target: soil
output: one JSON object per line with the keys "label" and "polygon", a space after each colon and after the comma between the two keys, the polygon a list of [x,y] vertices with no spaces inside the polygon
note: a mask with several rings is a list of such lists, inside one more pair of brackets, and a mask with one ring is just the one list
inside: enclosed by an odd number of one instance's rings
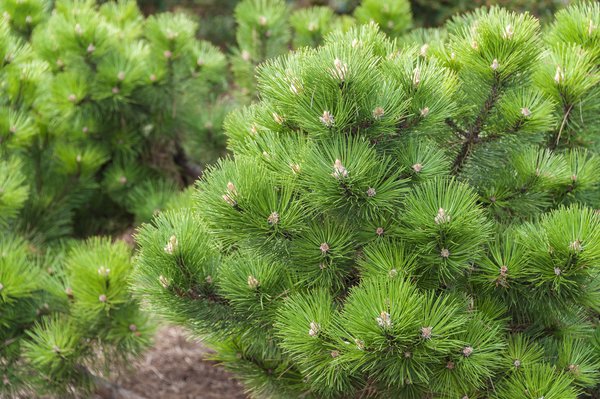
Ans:
{"label": "soil", "polygon": [[137,399],[246,399],[242,385],[232,378],[231,374],[213,362],[204,359],[211,352],[199,342],[193,340],[187,336],[183,329],[177,327],[167,326],[159,329],[155,338],[155,344],[133,367],[132,371],[120,377],[115,383],[121,388],[132,393]]}

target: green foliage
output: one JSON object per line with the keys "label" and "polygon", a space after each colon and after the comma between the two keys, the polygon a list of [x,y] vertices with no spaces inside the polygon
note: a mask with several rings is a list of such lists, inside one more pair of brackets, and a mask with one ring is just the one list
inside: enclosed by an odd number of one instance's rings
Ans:
{"label": "green foliage", "polygon": [[48,18],[48,12],[52,3],[48,0],[30,0],[26,1],[16,0],[5,0],[0,5],[0,12],[10,25],[13,30],[23,36],[29,36],[35,27],[44,21]]}
{"label": "green foliage", "polygon": [[[598,148],[598,139],[594,125],[598,123],[598,119],[600,92],[598,88],[600,77],[597,71],[600,55],[598,48],[600,34],[597,27],[600,22],[600,6],[596,3],[582,3],[556,13],[556,20],[550,29],[547,41],[550,48],[545,60],[546,68],[541,72],[547,79],[539,84],[547,94],[555,100],[558,113],[561,123],[559,128],[550,138],[550,147],[575,146],[585,145],[590,142],[593,147]],[[553,76],[555,85],[551,86],[547,85],[549,74]]]}
{"label": "green foliage", "polygon": [[122,243],[113,244],[107,239],[92,239],[82,243],[75,242],[48,247],[41,252],[31,244],[7,234],[0,240],[0,307],[0,337],[4,343],[0,354],[3,360],[0,372],[4,382],[0,391],[4,395],[30,393],[63,395],[89,391],[93,387],[95,378],[103,374],[107,368],[122,365],[149,345],[153,332],[151,325],[128,290],[129,278],[132,269],[130,249]]}
{"label": "green foliage", "polygon": [[571,386],[571,380],[566,374],[557,372],[557,370],[546,365],[537,365],[530,368],[526,369],[521,373],[515,373],[502,385],[499,388],[497,396],[500,399],[506,399],[524,395],[525,398],[538,398],[540,394],[545,397],[550,397],[559,399],[576,398],[579,392]]}
{"label": "green foliage", "polygon": [[230,44],[235,42],[235,21],[233,15],[233,10],[240,0],[141,0],[137,2],[142,11],[145,15],[149,15],[167,11],[185,11],[198,16],[202,21],[198,32],[200,37],[222,48],[226,47]]}
{"label": "green foliage", "polygon": [[231,67],[236,85],[240,87],[240,92],[242,100],[249,95],[252,99],[256,94],[255,70],[259,64],[273,57],[285,54],[289,48],[315,47],[323,43],[325,37],[332,32],[344,32],[355,25],[372,21],[394,36],[398,36],[409,29],[412,22],[409,2],[405,0],[397,0],[385,2],[382,7],[379,2],[366,0],[355,10],[354,17],[349,15],[351,8],[345,9],[338,15],[333,7],[317,6],[306,8],[298,8],[290,13],[292,4],[287,4],[282,0],[242,0],[235,9],[236,22],[238,26],[237,35],[237,46],[231,59]]}
{"label": "green foliage", "polygon": [[[113,220],[135,219],[148,220],[157,205],[155,198],[165,194],[165,180],[172,179],[179,185],[196,178],[201,171],[192,163],[212,160],[213,153],[195,151],[197,159],[189,160],[184,149],[200,143],[212,124],[211,116],[200,126],[194,126],[194,115],[200,112],[203,102],[213,100],[224,87],[225,56],[211,44],[195,40],[197,24],[182,14],[160,14],[144,20],[133,1],[109,2],[99,7],[93,2],[58,1],[52,13],[45,2],[29,0],[2,4],[6,8],[0,31],[1,54],[6,61],[0,68],[2,78],[0,122],[2,158],[9,159],[13,177],[7,188],[13,189],[20,173],[26,175],[22,190],[29,189],[30,195],[21,215],[23,220],[13,224],[23,234],[41,242],[74,233],[87,234],[99,231],[110,232],[112,221],[106,220],[104,228],[85,224],[77,221],[106,216],[104,210],[110,207]],[[139,201],[140,194],[130,196],[127,189],[149,180],[159,182],[146,187],[144,201]],[[28,30],[19,21],[25,12],[32,12]],[[34,211],[41,208],[50,209],[44,214]],[[34,219],[38,229],[29,229]],[[215,124],[222,119],[217,112]],[[54,228],[60,218],[61,228]]]}
{"label": "green foliage", "polygon": [[336,18],[333,10],[327,7],[319,6],[309,8],[296,10],[290,17],[290,24],[294,30],[293,45],[296,49],[304,46],[315,47],[321,44],[323,37],[327,34],[337,29],[342,29],[343,20]]}
{"label": "green foliage", "polygon": [[[420,184],[405,200],[406,210],[402,216],[405,226],[404,237],[418,249],[420,274],[424,276],[431,275],[449,282],[466,269],[470,268],[470,260],[478,256],[489,234],[491,227],[484,214],[476,205],[477,195],[467,186],[453,181],[434,180]],[[434,218],[429,217],[434,214]]]}
{"label": "green foliage", "polygon": [[[238,375],[253,396],[336,398],[381,397],[419,398],[444,397],[479,398],[588,398],[600,382],[598,347],[600,215],[596,210],[600,196],[596,116],[598,67],[593,38],[565,33],[599,18],[597,5],[581,4],[557,14],[556,22],[543,32],[536,18],[494,7],[455,18],[441,31],[418,31],[393,41],[371,24],[331,33],[317,49],[304,48],[262,64],[257,71],[259,102],[230,114],[224,123],[235,158],[223,160],[205,173],[191,198],[189,192],[181,201],[184,208],[165,213],[140,229],[137,238],[141,247],[136,270],[136,289],[154,311],[188,327],[217,350],[214,357]],[[563,60],[556,75],[556,56]],[[577,48],[578,56],[563,49]]]}
{"label": "green foliage", "polygon": [[288,10],[284,2],[275,0],[249,0],[241,2],[236,8],[235,13],[236,21],[238,25],[237,34],[237,41],[242,51],[247,51],[254,60],[263,60],[281,54],[285,51],[290,35],[289,28],[286,23]]}
{"label": "green foliage", "polygon": [[411,27],[412,19],[410,3],[406,1],[402,0],[376,1],[378,0],[363,0],[359,6],[354,10],[354,15],[359,23],[368,23],[372,21],[378,24],[384,32],[393,37],[398,36],[406,31]]}
{"label": "green foliage", "polygon": [[0,162],[0,226],[4,227],[10,220],[15,218],[21,208],[27,199],[29,191],[28,185],[26,185],[26,177],[21,171],[21,162],[14,158],[9,160]]}

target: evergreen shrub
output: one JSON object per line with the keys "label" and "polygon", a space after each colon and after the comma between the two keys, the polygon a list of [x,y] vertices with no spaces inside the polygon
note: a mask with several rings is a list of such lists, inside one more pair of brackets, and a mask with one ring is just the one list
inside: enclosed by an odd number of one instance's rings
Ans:
{"label": "evergreen shrub", "polygon": [[600,380],[600,287],[600,193],[599,74],[600,8],[597,3],[583,3],[557,13],[554,22],[543,30],[536,18],[494,7],[455,18],[441,31],[420,31],[394,42],[372,24],[330,34],[320,48],[304,48],[260,65],[258,72],[259,102],[228,115],[225,126],[234,157],[222,160],[204,175],[184,209],[163,213],[140,229],[137,239],[141,247],[135,272],[136,290],[155,312],[185,326],[216,350],[215,357],[240,378],[254,397],[370,398],[426,398],[569,399],[591,397]]}

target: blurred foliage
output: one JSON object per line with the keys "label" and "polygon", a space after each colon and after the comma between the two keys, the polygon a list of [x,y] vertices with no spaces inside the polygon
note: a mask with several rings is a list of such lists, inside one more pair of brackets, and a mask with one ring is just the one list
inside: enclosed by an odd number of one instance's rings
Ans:
{"label": "blurred foliage", "polygon": [[456,14],[468,12],[483,6],[489,6],[496,5],[501,6],[507,9],[519,12],[529,12],[542,20],[550,21],[556,11],[570,4],[574,0],[465,0],[443,0],[439,1],[419,0],[411,0],[412,9],[416,23],[422,26],[438,26]]}
{"label": "blurred foliage", "polygon": [[[554,12],[574,2],[573,0],[442,0],[435,1],[420,0],[409,0],[416,26],[427,27],[439,26],[456,14],[467,12],[483,6],[499,5],[505,8],[519,12],[528,11],[543,20],[550,20]],[[184,9],[196,15],[204,21],[200,31],[201,37],[222,46],[233,43],[235,38],[235,21],[233,17],[233,11],[239,0],[137,0],[139,4],[146,14],[168,10],[180,10]],[[326,6],[337,14],[344,15],[352,14],[360,4],[360,0],[286,0],[292,8],[298,9],[313,6]],[[372,1],[377,6],[383,7],[391,2],[387,0]]]}

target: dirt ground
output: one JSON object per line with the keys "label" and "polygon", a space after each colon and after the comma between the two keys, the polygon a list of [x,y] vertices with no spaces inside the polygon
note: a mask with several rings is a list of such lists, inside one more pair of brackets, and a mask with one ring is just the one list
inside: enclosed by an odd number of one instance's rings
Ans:
{"label": "dirt ground", "polygon": [[154,347],[146,353],[145,357],[139,360],[134,366],[133,370],[115,381],[120,387],[132,393],[136,399],[242,399],[247,398],[240,383],[232,379],[230,374],[217,365],[204,359],[209,350],[200,343],[187,338],[183,330],[179,328],[169,326],[160,328],[156,335]]}

